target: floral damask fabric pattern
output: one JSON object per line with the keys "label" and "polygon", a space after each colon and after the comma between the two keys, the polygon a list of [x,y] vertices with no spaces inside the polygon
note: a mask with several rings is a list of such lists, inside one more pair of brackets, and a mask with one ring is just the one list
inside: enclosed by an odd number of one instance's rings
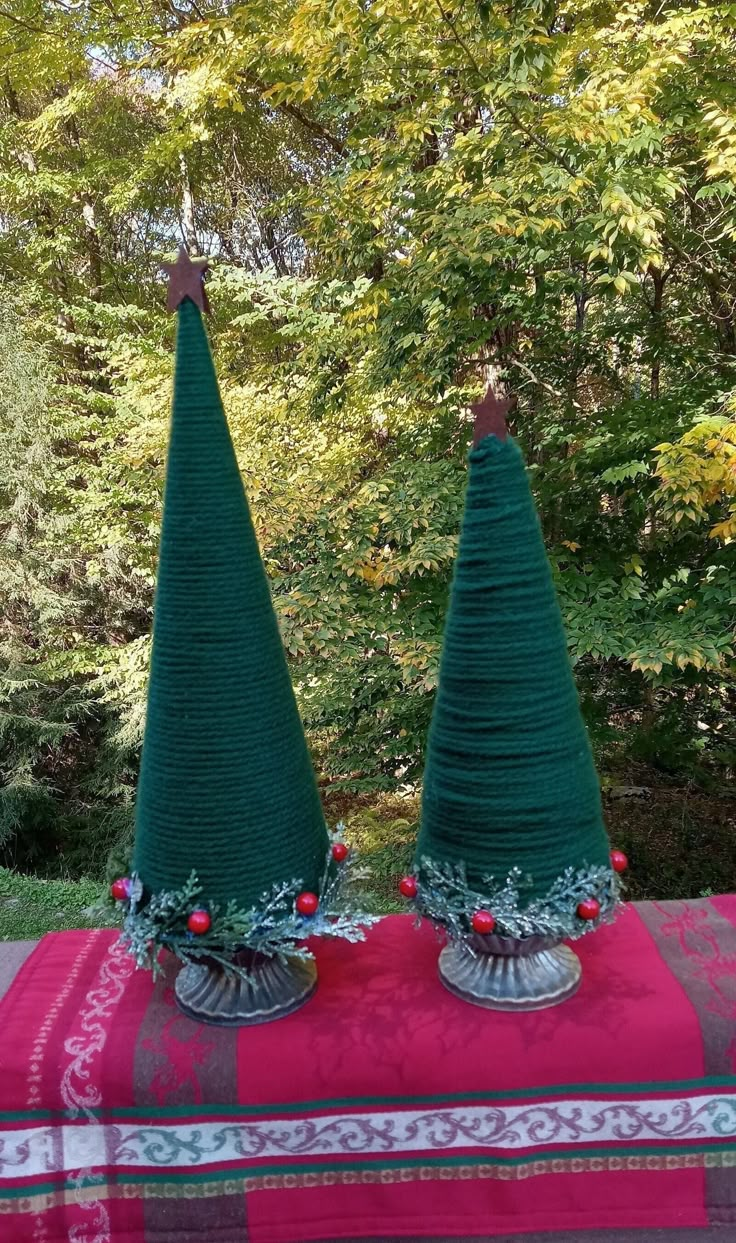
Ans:
{"label": "floral damask fabric pattern", "polygon": [[[134,966],[120,944],[116,941],[101,959],[98,973],[78,1017],[78,1025],[64,1042],[63,1049],[67,1060],[60,1077],[61,1098],[70,1117],[85,1116],[88,1124],[80,1129],[88,1140],[94,1136],[93,1142],[82,1144],[66,1168],[76,1189],[82,1189],[94,1180],[94,1166],[101,1130],[92,1111],[100,1106],[102,1101],[96,1069],[96,1062],[105,1046],[111,1017],[123,998],[126,983],[131,975]],[[83,1206],[84,1220],[69,1226],[68,1243],[111,1243],[110,1217],[104,1199],[89,1199],[85,1197],[78,1201]]]}
{"label": "floral damask fabric pattern", "polygon": [[[639,916],[653,936],[665,963],[687,996],[699,1026],[705,1075],[722,1077],[736,1075],[736,940],[732,918],[732,898],[715,898],[709,901],[684,901],[641,904],[638,909]],[[705,1174],[706,1202],[719,1218],[736,1229],[736,1181],[721,1169],[711,1169]]]}
{"label": "floral damask fabric pattern", "polygon": [[[719,915],[717,906],[683,902],[651,903],[652,913],[649,917],[655,924],[667,960],[679,976],[702,1015],[705,1051],[709,1070],[714,1073],[728,1072],[736,1074],[736,946],[724,945],[723,930],[719,925],[725,923]],[[648,916],[644,906],[643,915]]]}
{"label": "floral damask fabric pattern", "polygon": [[735,1036],[731,1009],[736,965],[736,898],[626,908],[617,924],[580,943],[584,985],[564,1006],[523,1016],[477,1012],[446,993],[437,977],[437,939],[404,916],[383,919],[361,947],[326,946],[319,949],[320,988],[310,1004],[281,1024],[223,1030],[195,1025],[176,1009],[170,973],[153,986],[105,931],[65,933],[46,938],[20,969],[0,1007],[0,1238],[23,1243],[181,1243],[207,1238],[212,1243],[269,1243],[354,1238],[356,1221],[370,1222],[370,1238],[505,1236],[541,1230],[596,1237],[599,1229],[736,1226],[736,1080],[729,1046]]}

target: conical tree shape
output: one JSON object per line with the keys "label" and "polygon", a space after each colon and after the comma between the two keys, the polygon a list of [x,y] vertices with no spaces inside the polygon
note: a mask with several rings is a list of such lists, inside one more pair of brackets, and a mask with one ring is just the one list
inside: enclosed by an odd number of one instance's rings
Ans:
{"label": "conical tree shape", "polygon": [[533,879],[524,900],[544,897],[566,868],[609,867],[609,848],[603,823],[599,787],[570,664],[562,619],[522,456],[514,441],[487,434],[471,452],[465,510],[441,656],[438,691],[429,735],[417,859],[465,865],[470,888],[485,892],[483,877],[492,876],[501,885],[515,866]]}
{"label": "conical tree shape", "polygon": [[173,408],[164,500],[146,727],[136,807],[135,869],[148,893],[179,888],[195,869],[207,903],[234,900],[246,910],[275,882],[300,878],[307,890],[317,887],[328,851],[328,839],[314,773],[292,688],[269,589],[217,385],[211,354],[199,310],[188,297],[179,305]]}

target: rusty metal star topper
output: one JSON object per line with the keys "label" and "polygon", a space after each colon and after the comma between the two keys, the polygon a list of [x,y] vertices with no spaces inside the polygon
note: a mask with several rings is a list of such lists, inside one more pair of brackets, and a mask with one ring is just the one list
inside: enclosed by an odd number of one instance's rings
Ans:
{"label": "rusty metal star topper", "polygon": [[181,246],[175,263],[161,263],[169,278],[167,301],[167,310],[174,312],[185,298],[189,297],[202,312],[209,313],[210,309],[203,278],[209,266],[207,259],[192,260],[184,246]]}
{"label": "rusty metal star topper", "polygon": [[516,404],[513,398],[498,398],[490,384],[482,400],[469,406],[475,417],[474,425],[473,446],[475,446],[485,437],[492,434],[502,441],[507,438],[506,415]]}

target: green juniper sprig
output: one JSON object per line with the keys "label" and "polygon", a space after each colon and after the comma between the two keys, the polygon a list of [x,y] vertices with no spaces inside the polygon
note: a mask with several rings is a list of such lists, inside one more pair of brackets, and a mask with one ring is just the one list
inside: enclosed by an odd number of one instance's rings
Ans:
{"label": "green juniper sprig", "polygon": [[[495,922],[494,935],[521,939],[537,935],[559,940],[576,939],[604,923],[611,922],[621,902],[621,880],[614,870],[605,866],[566,868],[543,897],[524,902],[524,891],[532,888],[532,879],[524,876],[520,868],[512,868],[502,884],[492,876],[483,876],[483,893],[473,890],[468,884],[464,865],[435,861],[423,855],[418,864],[416,893],[411,900],[416,913],[443,927],[452,939],[468,939],[473,933],[471,921],[475,911],[489,909]],[[581,917],[577,910],[580,904],[593,897],[601,908],[594,919]]]}
{"label": "green juniper sprig", "polygon": [[[346,910],[346,891],[350,881],[351,851],[336,866],[333,849],[342,840],[339,832],[333,836],[316,896],[318,903],[313,913],[306,914],[297,909],[304,883],[298,878],[276,883],[250,909],[242,910],[234,899],[225,906],[206,904],[203,886],[194,869],[181,889],[157,892],[146,899],[140,878],[134,873],[127,884],[126,912],[121,937],[139,967],[151,969],[155,978],[160,971],[159,950],[165,948],[184,961],[211,958],[235,974],[248,975],[248,969],[233,960],[244,949],[269,957],[307,959],[314,956],[305,941],[316,936],[339,937],[354,943],[364,939],[364,929],[377,921],[375,916]],[[204,912],[208,915],[206,930],[194,933],[188,925],[192,912]]]}

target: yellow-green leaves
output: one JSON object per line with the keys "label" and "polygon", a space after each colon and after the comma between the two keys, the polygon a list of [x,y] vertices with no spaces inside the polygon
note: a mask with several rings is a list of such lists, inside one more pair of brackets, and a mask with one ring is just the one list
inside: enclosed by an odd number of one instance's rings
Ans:
{"label": "yellow-green leaves", "polygon": [[729,542],[736,537],[736,424],[722,416],[703,420],[674,443],[667,442],[656,445],[657,457],[655,473],[659,480],[658,496],[663,514],[676,525],[686,522],[706,522],[720,508],[726,512],[709,530],[709,537]]}

